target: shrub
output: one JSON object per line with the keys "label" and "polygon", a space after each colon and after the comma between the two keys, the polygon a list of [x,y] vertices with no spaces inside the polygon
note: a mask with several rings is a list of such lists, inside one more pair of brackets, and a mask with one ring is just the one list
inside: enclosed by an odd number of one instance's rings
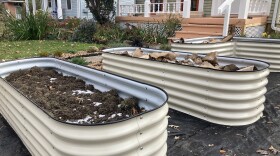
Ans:
{"label": "shrub", "polygon": [[127,43],[117,42],[109,42],[107,45],[108,48],[112,48],[121,47],[127,47],[131,46]]}
{"label": "shrub", "polygon": [[131,29],[127,29],[125,35],[127,39],[132,41],[134,43],[144,42],[149,43],[159,43],[166,44],[168,41],[168,37],[171,37],[175,35],[175,31],[180,29],[180,21],[178,18],[171,16],[165,21],[163,21],[153,24],[155,23],[149,23],[144,26],[146,27],[140,28],[134,27]]}
{"label": "shrub", "polygon": [[4,20],[5,24],[5,26],[10,33],[11,31],[12,39],[19,40],[40,40],[46,38],[47,35],[51,28],[51,27],[48,26],[49,21],[53,20],[50,17],[47,12],[39,11],[37,11],[35,15],[31,14],[26,15],[22,15],[22,19],[17,19],[12,15],[8,13],[7,12]]}
{"label": "shrub", "polygon": [[82,22],[79,26],[74,32],[72,39],[72,41],[78,42],[82,42],[91,43],[93,42],[93,37],[92,37],[96,30],[96,25],[94,21],[92,20],[86,20]]}
{"label": "shrub", "polygon": [[75,63],[73,64],[84,65],[84,66],[89,64],[87,63],[89,62],[85,62],[87,61],[83,58],[79,57],[75,57],[75,58],[70,59],[70,62]]}
{"label": "shrub", "polygon": [[107,23],[109,24],[101,25],[97,25],[97,29],[96,32],[93,36],[93,41],[97,43],[106,44],[110,41],[119,42],[123,41],[125,37],[125,33],[123,29],[117,24]]}
{"label": "shrub", "polygon": [[67,17],[66,19],[62,20],[51,20],[48,25],[52,28],[50,32],[48,34],[47,39],[51,39],[66,40],[72,40],[72,39],[74,32],[80,24],[81,22],[81,20],[77,18],[73,18]]}
{"label": "shrub", "polygon": [[168,44],[164,44],[160,45],[160,48],[158,49],[170,51],[171,50],[171,46]]}

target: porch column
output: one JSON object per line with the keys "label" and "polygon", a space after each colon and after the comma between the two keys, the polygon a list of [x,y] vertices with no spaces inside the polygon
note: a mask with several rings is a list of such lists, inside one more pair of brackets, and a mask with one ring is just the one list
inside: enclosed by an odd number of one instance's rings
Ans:
{"label": "porch column", "polygon": [[121,9],[120,4],[120,0],[117,0],[116,5],[117,11],[117,15],[120,16],[121,16]]}
{"label": "porch column", "polygon": [[43,0],[43,11],[47,11],[48,7],[48,0]]}
{"label": "porch column", "polygon": [[29,14],[30,12],[29,8],[29,4],[28,0],[25,0],[26,13]]}
{"label": "porch column", "polygon": [[163,0],[163,12],[166,13],[167,11],[167,0]]}
{"label": "porch column", "polygon": [[247,19],[249,11],[250,4],[250,0],[240,0],[239,11],[238,15],[238,19]]}
{"label": "porch column", "polygon": [[144,7],[144,17],[150,17],[150,4],[151,4],[150,0],[145,0]]}
{"label": "porch column", "polygon": [[81,0],[77,0],[77,18],[80,18],[81,16]]}
{"label": "porch column", "polygon": [[191,0],[184,0],[183,5],[183,18],[190,18],[190,12],[191,14],[190,8],[191,10]]}
{"label": "porch column", "polygon": [[61,0],[57,0],[57,11],[58,19],[63,19],[63,15],[62,10]]}
{"label": "porch column", "polygon": [[32,0],[33,13],[34,16],[36,13],[36,0]]}
{"label": "porch column", "polygon": [[199,12],[203,12],[204,4],[204,0],[199,0],[198,9]]}

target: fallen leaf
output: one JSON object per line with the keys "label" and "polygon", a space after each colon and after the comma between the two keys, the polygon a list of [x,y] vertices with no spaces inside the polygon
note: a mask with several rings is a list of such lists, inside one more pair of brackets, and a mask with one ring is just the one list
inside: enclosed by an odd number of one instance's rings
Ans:
{"label": "fallen leaf", "polygon": [[256,151],[258,153],[262,155],[268,155],[269,153],[269,152],[265,150],[260,149]]}
{"label": "fallen leaf", "polygon": [[143,54],[143,51],[139,48],[137,48],[132,55],[132,57],[136,57],[140,58]]}
{"label": "fallen leaf", "polygon": [[280,152],[280,151],[276,149],[272,146],[270,146],[269,149],[274,155],[279,154]]}
{"label": "fallen leaf", "polygon": [[168,126],[177,130],[180,130],[178,128],[180,127],[176,125],[168,125]]}
{"label": "fallen leaf", "polygon": [[210,144],[207,146],[212,147],[214,146],[214,144]]}
{"label": "fallen leaf", "polygon": [[200,67],[207,68],[215,69],[215,67],[210,63],[206,61],[204,61],[200,66]]}
{"label": "fallen leaf", "polygon": [[212,52],[210,53],[209,53],[201,60],[206,61],[207,61],[213,65],[217,65],[218,64],[217,57],[217,53],[216,52]]}
{"label": "fallen leaf", "polygon": [[225,71],[237,71],[240,69],[234,64],[230,64],[223,67],[224,72]]}
{"label": "fallen leaf", "polygon": [[180,138],[180,136],[175,136],[174,138],[175,140],[179,140]]}
{"label": "fallen leaf", "polygon": [[245,67],[241,69],[240,69],[236,71],[254,71],[254,66],[248,66],[246,67]]}
{"label": "fallen leaf", "polygon": [[220,154],[225,154],[227,152],[223,149],[220,149],[219,153],[220,151]]}
{"label": "fallen leaf", "polygon": [[139,58],[146,59],[150,59],[150,55],[148,54],[144,55],[143,55]]}

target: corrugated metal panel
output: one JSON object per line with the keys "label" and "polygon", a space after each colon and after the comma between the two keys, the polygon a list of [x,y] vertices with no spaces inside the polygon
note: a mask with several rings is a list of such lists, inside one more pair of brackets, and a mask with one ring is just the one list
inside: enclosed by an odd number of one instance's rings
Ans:
{"label": "corrugated metal panel", "polygon": [[[168,102],[172,108],[191,115],[214,123],[226,125],[231,125],[235,126],[240,125],[246,125],[255,122],[262,116],[262,112],[264,108],[263,104],[265,100],[264,95],[266,91],[267,78],[266,78],[269,73],[268,64],[258,61],[233,58],[219,57],[220,64],[227,64],[234,63],[240,66],[255,65],[262,70],[254,72],[227,72],[202,68],[173,64],[128,57],[112,54],[113,52],[122,51],[133,51],[135,48],[116,48],[104,50],[103,57],[103,66],[104,70],[161,87],[166,90],[170,97]],[[157,50],[142,49],[146,53],[152,52]],[[183,58],[187,53],[178,53]]]}
{"label": "corrugated metal panel", "polygon": [[27,69],[34,66],[45,67],[51,67],[56,68],[60,71],[69,74],[78,75],[89,82],[94,83],[96,88],[102,90],[107,90],[112,87],[120,91],[121,94],[125,94],[139,98],[141,105],[154,110],[145,113],[140,116],[134,117],[127,120],[115,123],[90,126],[84,126],[64,123],[56,121],[49,116],[11,86],[2,78],[0,80],[0,111],[22,140],[32,155],[37,156],[41,155],[45,156],[49,155],[54,156],[66,155],[71,156],[90,156],[94,155],[99,156],[114,156],[118,155],[123,156],[139,156],[154,155],[159,156],[166,155],[167,147],[166,143],[167,135],[167,120],[166,115],[168,111],[168,107],[166,103],[167,95],[161,90],[155,87],[119,77],[114,75],[69,63],[55,59],[47,58],[38,58],[9,62],[0,64],[0,75],[4,76],[14,71],[21,69]]}
{"label": "corrugated metal panel", "polygon": [[203,46],[200,44],[187,44],[173,43],[171,44],[172,48],[172,51],[178,51],[187,52],[198,53],[205,54],[211,52],[216,52],[220,55],[218,56],[230,56],[234,55],[234,45],[233,47],[234,42],[228,42],[226,43],[207,44],[203,44]]}
{"label": "corrugated metal panel", "polygon": [[[220,56],[232,56],[248,58],[256,59],[264,61],[270,63],[270,70],[273,72],[280,72],[280,41],[276,39],[272,39],[250,38],[245,38],[237,37],[233,39],[235,40],[231,42],[221,43],[203,43],[203,41],[209,41],[209,39],[213,39],[214,37],[207,37],[203,38],[187,39],[184,44],[180,43],[172,43],[171,46],[173,51],[177,51],[197,53],[205,53],[217,51]],[[222,37],[216,37],[216,39],[218,40]]]}
{"label": "corrugated metal panel", "polygon": [[204,16],[206,17],[211,16],[212,1],[213,0],[204,0]]}
{"label": "corrugated metal panel", "polygon": [[270,63],[270,70],[273,72],[280,72],[280,44],[274,43],[265,43],[247,42],[241,42],[237,41],[235,51],[236,49],[236,55],[239,57],[249,58],[262,60]]}

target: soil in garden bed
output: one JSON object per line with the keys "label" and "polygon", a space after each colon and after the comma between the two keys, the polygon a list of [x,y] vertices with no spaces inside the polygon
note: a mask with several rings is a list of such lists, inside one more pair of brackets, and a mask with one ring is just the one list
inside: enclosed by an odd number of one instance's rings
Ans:
{"label": "soil in garden bed", "polygon": [[86,84],[83,80],[70,76],[65,76],[52,69],[43,69],[38,67],[34,67],[27,70],[22,70],[12,73],[5,79],[31,100],[52,117],[57,120],[70,123],[83,124],[90,124],[111,122],[131,117],[145,111],[145,109],[139,107],[137,98],[131,97],[133,98],[124,99],[119,96],[116,90],[111,90],[106,92],[102,92],[94,88],[94,86],[90,84]]}

